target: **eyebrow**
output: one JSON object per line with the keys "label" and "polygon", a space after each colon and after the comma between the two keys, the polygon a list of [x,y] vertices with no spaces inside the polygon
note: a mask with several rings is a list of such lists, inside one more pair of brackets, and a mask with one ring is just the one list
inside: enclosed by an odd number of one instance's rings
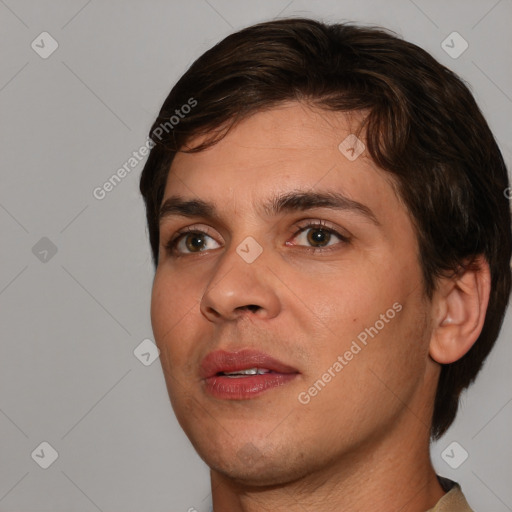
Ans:
{"label": "eyebrow", "polygon": [[[262,205],[262,211],[269,217],[276,216],[282,213],[289,213],[317,208],[327,208],[336,210],[353,212],[366,218],[377,226],[381,225],[374,213],[369,207],[361,203],[336,192],[316,192],[292,191],[272,198]],[[159,223],[172,216],[197,217],[212,219],[218,218],[215,204],[199,199],[186,199],[180,196],[174,195],[166,199],[162,204],[159,211]]]}

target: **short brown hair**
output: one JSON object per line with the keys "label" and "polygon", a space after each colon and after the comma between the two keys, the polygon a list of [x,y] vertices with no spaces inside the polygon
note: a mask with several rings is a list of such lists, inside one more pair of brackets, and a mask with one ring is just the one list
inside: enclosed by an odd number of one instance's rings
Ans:
{"label": "short brown hair", "polygon": [[[246,28],[227,37],[197,59],[172,89],[150,131],[150,137],[154,144],[142,173],[140,187],[145,203],[153,261],[158,264],[159,232],[158,217],[170,166],[177,151],[200,151],[216,143],[239,121],[255,113],[287,101],[299,100],[330,111],[363,111],[368,152],[377,165],[393,177],[399,194],[409,211],[417,234],[425,295],[431,300],[438,277],[467,268],[479,254],[485,256],[491,270],[491,291],[485,322],[478,340],[460,360],[442,367],[435,400],[430,437],[437,439],[446,431],[455,418],[461,391],[473,382],[499,333],[510,294],[512,242],[510,208],[506,195],[509,185],[506,166],[490,129],[467,86],[457,76],[422,49],[379,27],[364,27],[348,23],[326,24],[309,19],[293,18],[263,23]],[[169,125],[170,116],[192,99],[197,104],[175,124]],[[206,140],[198,146],[187,148],[187,142],[196,135],[206,135]]]}

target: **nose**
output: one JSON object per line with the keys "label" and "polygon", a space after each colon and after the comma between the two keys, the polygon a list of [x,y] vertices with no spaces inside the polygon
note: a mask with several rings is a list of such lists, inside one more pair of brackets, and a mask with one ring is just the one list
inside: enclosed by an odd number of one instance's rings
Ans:
{"label": "nose", "polygon": [[278,315],[281,308],[279,298],[276,292],[276,279],[273,272],[268,267],[268,260],[264,257],[265,251],[252,263],[247,262],[232,248],[223,254],[209,282],[201,300],[200,307],[201,312],[210,322],[220,322],[230,320],[235,320],[248,315],[254,315],[262,319],[270,319]]}

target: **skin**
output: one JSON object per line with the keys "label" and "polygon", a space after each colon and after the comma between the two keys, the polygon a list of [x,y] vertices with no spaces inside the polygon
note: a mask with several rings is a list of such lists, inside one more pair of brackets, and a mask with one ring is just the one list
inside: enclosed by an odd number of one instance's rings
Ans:
{"label": "skin", "polygon": [[[159,261],[153,285],[151,318],[172,405],[179,422],[202,459],[210,466],[214,511],[364,510],[395,511],[425,512],[445,494],[437,480],[429,455],[430,420],[441,362],[455,361],[469,349],[481,330],[489,289],[488,269],[483,261],[481,271],[441,282],[432,302],[424,297],[417,241],[409,213],[393,189],[389,174],[376,167],[365,151],[352,162],[337,148],[341,141],[357,130],[359,116],[322,111],[293,101],[245,119],[217,144],[201,153],[177,153],[171,167],[163,199],[176,195],[215,203],[218,219],[167,216],[161,221]],[[199,375],[199,364],[209,352],[220,349],[234,351],[246,348],[261,350],[301,372],[293,381],[247,400],[223,400],[209,396]],[[296,191],[337,191],[373,210],[379,225],[354,211],[340,211],[325,207],[266,216],[260,206],[273,195]],[[298,394],[307,390],[347,351],[360,332],[375,324],[397,302],[403,307],[308,404],[299,403]],[[200,252],[191,252],[182,237],[178,254],[164,246],[180,229],[189,226],[209,233]],[[317,227],[298,233],[301,226],[320,220],[350,239],[347,243],[332,234],[323,250],[311,252]],[[264,250],[254,262],[248,264],[235,250],[250,235]]]}

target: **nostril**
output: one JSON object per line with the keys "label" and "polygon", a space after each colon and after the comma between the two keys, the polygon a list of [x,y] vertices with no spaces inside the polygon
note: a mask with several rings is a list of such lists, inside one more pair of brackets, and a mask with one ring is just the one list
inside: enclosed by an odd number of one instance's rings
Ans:
{"label": "nostril", "polygon": [[253,312],[258,310],[259,308],[260,310],[260,306],[256,305],[249,305],[239,308],[242,309],[248,309]]}

